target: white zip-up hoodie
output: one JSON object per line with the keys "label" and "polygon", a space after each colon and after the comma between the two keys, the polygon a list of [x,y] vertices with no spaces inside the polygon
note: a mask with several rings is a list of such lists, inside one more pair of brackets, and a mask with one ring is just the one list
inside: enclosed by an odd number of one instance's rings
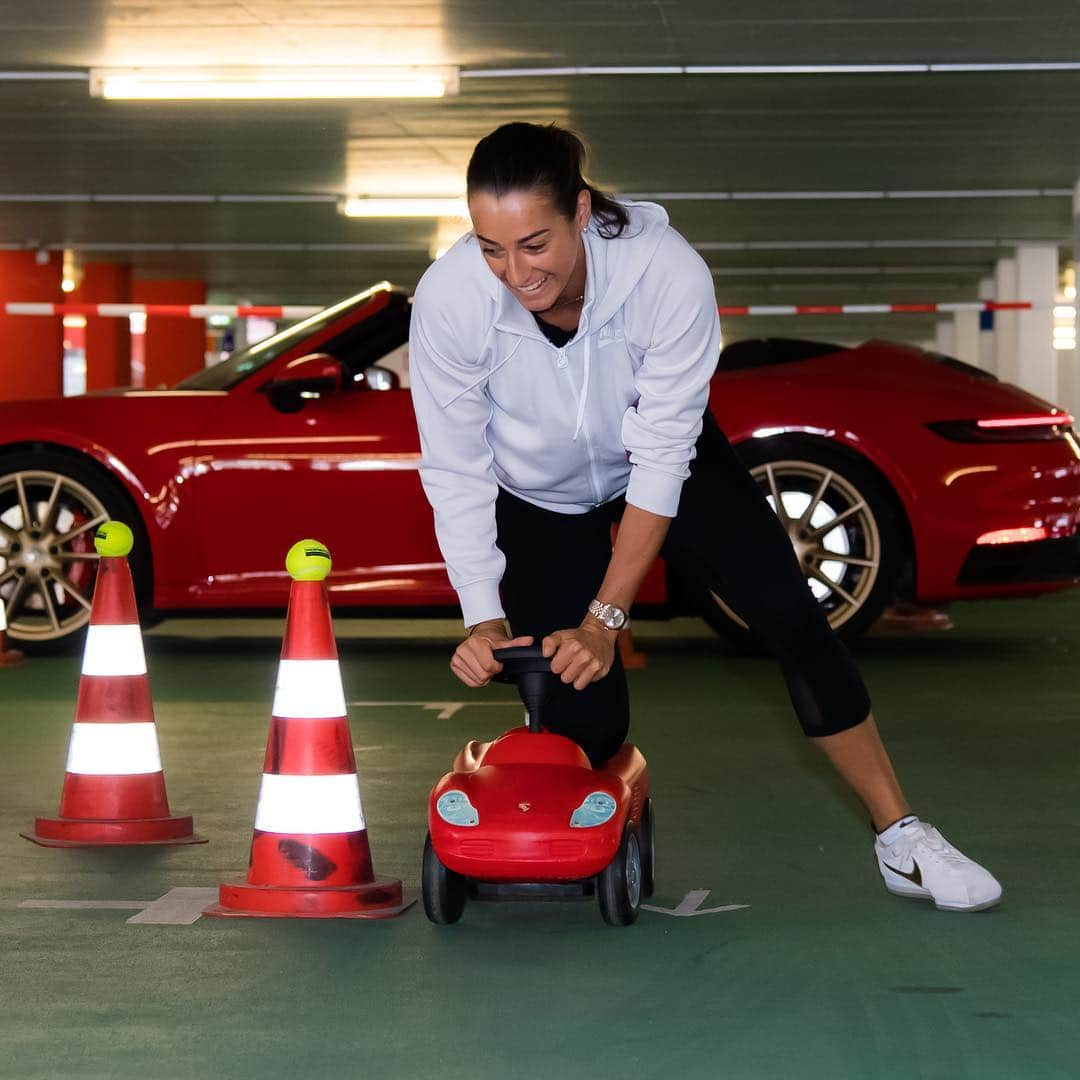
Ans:
{"label": "white zip-up hoodie", "polygon": [[471,232],[426,270],[415,292],[410,335],[410,379],[422,450],[420,477],[434,511],[436,534],[467,626],[505,615],[498,594],[506,560],[496,545],[495,503],[498,487],[547,510],[582,514],[625,493],[626,502],[662,516],[674,517],[697,439],[720,347],[720,327],[711,273],[701,258],[671,226],[665,210],[654,204],[626,202],[631,222],[618,239],[602,238],[595,217],[583,235],[587,266],[586,290],[578,331],[565,348],[555,348],[507,287],[491,272]]}

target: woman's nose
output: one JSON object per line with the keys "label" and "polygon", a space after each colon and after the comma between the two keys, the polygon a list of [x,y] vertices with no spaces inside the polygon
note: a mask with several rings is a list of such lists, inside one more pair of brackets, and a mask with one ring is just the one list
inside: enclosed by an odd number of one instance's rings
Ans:
{"label": "woman's nose", "polygon": [[507,259],[506,281],[511,287],[519,288],[529,284],[531,269],[525,260],[511,255]]}

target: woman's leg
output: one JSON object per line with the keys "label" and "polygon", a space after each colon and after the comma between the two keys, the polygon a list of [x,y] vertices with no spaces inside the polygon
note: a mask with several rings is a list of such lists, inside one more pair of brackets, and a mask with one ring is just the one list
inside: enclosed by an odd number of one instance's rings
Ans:
{"label": "woman's leg", "polygon": [[708,413],[698,449],[662,554],[675,568],[716,592],[779,659],[801,727],[823,750],[868,809],[876,828],[882,829],[910,811],[870,712],[870,698],[849,653],[832,631],[797,562],[790,541],[762,493]]}
{"label": "woman's leg", "polygon": [[[502,583],[502,600],[514,635],[532,635],[537,646],[546,634],[578,626],[604,577],[611,555],[611,513],[605,508],[582,515],[557,514],[537,507],[500,490],[496,507],[498,546],[508,560]],[[618,652],[608,675],[580,691],[555,679],[544,727],[572,739],[584,749],[594,766],[610,757],[626,739],[629,723],[629,704],[625,673]]]}

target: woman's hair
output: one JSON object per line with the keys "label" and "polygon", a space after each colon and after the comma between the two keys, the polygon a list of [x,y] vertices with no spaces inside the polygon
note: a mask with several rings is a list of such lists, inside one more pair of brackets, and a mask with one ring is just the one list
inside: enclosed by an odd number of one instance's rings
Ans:
{"label": "woman's hair", "polygon": [[575,216],[578,194],[586,188],[591,194],[593,216],[597,218],[599,235],[607,239],[618,237],[629,224],[629,214],[613,197],[588,184],[581,173],[587,152],[583,141],[575,134],[554,124],[546,126],[522,122],[513,122],[501,126],[482,139],[474,148],[467,170],[467,192],[469,196],[481,191],[489,192],[498,197],[510,192],[539,189],[548,193],[558,211],[569,220]]}

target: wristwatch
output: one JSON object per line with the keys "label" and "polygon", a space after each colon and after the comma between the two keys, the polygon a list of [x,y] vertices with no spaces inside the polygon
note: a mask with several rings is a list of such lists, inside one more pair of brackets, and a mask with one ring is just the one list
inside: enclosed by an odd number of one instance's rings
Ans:
{"label": "wristwatch", "polygon": [[589,604],[587,609],[589,614],[600,621],[607,630],[620,630],[628,625],[628,617],[626,612],[614,604],[602,602],[598,599],[594,599]]}

